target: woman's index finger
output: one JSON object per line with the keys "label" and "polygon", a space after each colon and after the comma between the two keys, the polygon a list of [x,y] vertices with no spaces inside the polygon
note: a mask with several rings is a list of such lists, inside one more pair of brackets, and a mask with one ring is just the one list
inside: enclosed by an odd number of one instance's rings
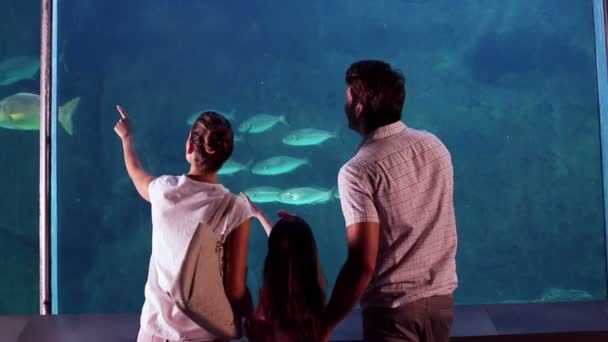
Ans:
{"label": "woman's index finger", "polygon": [[127,119],[127,114],[125,110],[119,105],[116,106],[116,107],[121,117],[121,118],[126,119]]}

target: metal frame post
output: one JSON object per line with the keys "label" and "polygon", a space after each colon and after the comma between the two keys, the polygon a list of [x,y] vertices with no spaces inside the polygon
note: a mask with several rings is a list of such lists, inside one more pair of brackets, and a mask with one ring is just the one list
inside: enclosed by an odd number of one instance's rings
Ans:
{"label": "metal frame post", "polygon": [[[607,14],[608,0],[593,0],[593,11],[594,17],[597,82],[600,131],[600,141],[602,161],[603,194],[604,202],[604,213],[605,245],[606,251],[605,255],[606,271],[606,286],[608,287],[608,63],[607,54],[608,37],[606,31],[608,20]],[[605,294],[608,299],[608,288]]]}
{"label": "metal frame post", "polygon": [[[604,56],[603,63],[604,67],[603,71],[604,83],[605,87],[601,91],[599,94],[600,102],[600,115],[608,116],[608,55],[607,57],[608,49],[608,0],[604,0],[603,5],[604,24],[603,28],[604,40]],[[608,300],[608,224],[605,224],[606,246],[606,264],[607,268],[606,281],[607,282],[606,297]],[[608,212],[606,210],[604,215],[608,216]],[[604,200],[606,203],[606,198]],[[599,75],[598,78],[599,81]]]}
{"label": "metal frame post", "polygon": [[52,46],[53,0],[41,0],[41,12],[42,16],[41,31],[40,89],[40,131],[39,154],[39,241],[40,303],[40,315],[46,315],[51,314],[51,260],[50,256],[51,240],[50,232],[51,228],[50,212],[51,202],[51,191],[50,187],[51,173],[51,148],[52,106]]}

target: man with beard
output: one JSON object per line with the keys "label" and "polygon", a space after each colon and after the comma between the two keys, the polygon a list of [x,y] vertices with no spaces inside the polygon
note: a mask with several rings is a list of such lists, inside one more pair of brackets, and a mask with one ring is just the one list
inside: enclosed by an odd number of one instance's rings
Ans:
{"label": "man with beard", "polygon": [[406,126],[400,119],[405,97],[405,81],[402,74],[383,61],[365,60],[352,64],[346,72],[346,111],[349,127],[361,135],[363,140],[356,154],[339,170],[338,181],[342,209],[347,229],[348,257],[340,272],[331,298],[324,314],[329,335],[338,322],[344,318],[357,302],[362,302],[364,341],[448,341],[453,318],[453,293],[457,286],[456,262],[457,237],[453,199],[453,169],[450,154],[442,142],[431,133]]}

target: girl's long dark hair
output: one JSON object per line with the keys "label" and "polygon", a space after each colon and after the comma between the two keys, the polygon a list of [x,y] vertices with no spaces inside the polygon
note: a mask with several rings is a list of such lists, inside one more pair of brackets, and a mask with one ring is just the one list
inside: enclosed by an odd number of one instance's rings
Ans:
{"label": "girl's long dark hair", "polygon": [[268,253],[265,260],[263,290],[267,299],[264,309],[268,320],[272,322],[277,322],[280,329],[288,333],[296,342],[313,341],[318,341],[323,332],[320,320],[321,315],[325,307],[326,293],[326,283],[320,265],[316,243],[311,228],[303,219],[293,216],[289,216],[280,219],[272,229],[268,242]]}

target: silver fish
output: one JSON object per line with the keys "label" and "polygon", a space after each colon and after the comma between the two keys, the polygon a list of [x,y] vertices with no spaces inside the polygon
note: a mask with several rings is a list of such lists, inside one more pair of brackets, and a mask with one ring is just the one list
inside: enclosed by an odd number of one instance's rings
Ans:
{"label": "silver fish", "polygon": [[289,126],[284,115],[278,116],[267,114],[259,114],[249,118],[240,124],[237,130],[242,133],[250,133],[254,134],[264,132],[270,129],[280,122],[287,126]]}
{"label": "silver fish", "polygon": [[282,142],[287,145],[294,146],[305,146],[318,145],[331,138],[336,137],[336,133],[313,128],[306,128],[297,130],[291,132],[282,138]]}
{"label": "silver fish", "polygon": [[199,111],[193,113],[187,118],[186,123],[190,126],[194,124],[194,123],[203,112],[211,111],[216,112],[220,114],[226,118],[227,120],[231,121],[235,120],[236,116],[235,117],[236,111],[234,110],[229,111],[231,112],[225,112],[214,109],[207,109]]}
{"label": "silver fish", "polygon": [[324,203],[329,201],[333,198],[334,189],[327,189],[312,187],[299,187],[295,188],[291,188],[284,191],[279,194],[279,202],[286,204],[296,205],[317,204]]}
{"label": "silver fish", "polygon": [[252,173],[258,175],[266,175],[266,176],[283,174],[288,173],[303,165],[308,163],[308,159],[304,158],[297,158],[286,156],[276,156],[258,162],[254,164],[251,170]]}
{"label": "silver fish", "polygon": [[243,164],[233,160],[229,159],[223,165],[218,172],[218,175],[232,175],[241,171],[246,170],[247,170],[251,162],[247,164]]}
{"label": "silver fish", "polygon": [[250,199],[252,202],[259,203],[269,203],[278,201],[279,194],[283,191],[279,188],[268,186],[259,186],[257,187],[252,187],[247,189],[243,191]]}

